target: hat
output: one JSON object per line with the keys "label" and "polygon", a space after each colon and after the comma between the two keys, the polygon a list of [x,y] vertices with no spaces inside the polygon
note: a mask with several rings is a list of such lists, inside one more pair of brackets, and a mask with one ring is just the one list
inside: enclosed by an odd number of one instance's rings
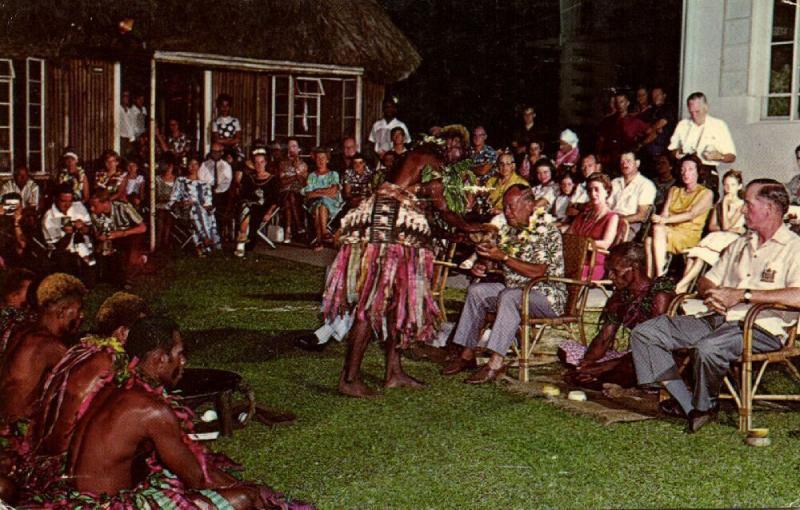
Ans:
{"label": "hat", "polygon": [[578,137],[575,132],[569,129],[566,129],[560,133],[560,140],[568,144],[573,148],[577,145],[579,141]]}
{"label": "hat", "polygon": [[67,150],[62,156],[62,157],[66,158],[68,157],[73,158],[76,160],[78,160],[79,159],[78,154],[71,150]]}
{"label": "hat", "polygon": [[461,138],[464,147],[469,147],[470,136],[468,131],[464,125],[458,124],[453,124],[443,127],[441,133],[441,137],[445,139],[457,137]]}

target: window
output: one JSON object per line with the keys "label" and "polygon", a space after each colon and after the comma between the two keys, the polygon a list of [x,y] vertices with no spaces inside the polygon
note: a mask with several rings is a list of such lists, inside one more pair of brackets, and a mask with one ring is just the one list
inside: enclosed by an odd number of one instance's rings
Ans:
{"label": "window", "polygon": [[768,85],[768,90],[764,105],[764,117],[770,119],[787,119],[796,120],[800,119],[800,103],[798,96],[800,92],[800,83],[797,72],[798,68],[797,48],[798,44],[798,9],[796,3],[783,0],[774,0],[771,38],[770,43],[770,59]]}
{"label": "window", "polygon": [[341,132],[345,135],[355,135],[356,117],[356,107],[357,83],[355,79],[343,79],[342,106],[342,127]]}
{"label": "window", "polygon": [[13,123],[14,113],[13,109],[14,91],[14,69],[12,61],[8,59],[0,59],[0,173],[11,173],[14,157],[14,142]]}
{"label": "window", "polygon": [[315,78],[297,77],[287,76],[274,76],[272,91],[272,132],[274,138],[296,137],[306,149],[320,144],[320,129],[321,97],[325,94],[321,79]]}
{"label": "window", "polygon": [[29,170],[33,173],[42,173],[45,168],[43,147],[44,143],[44,107],[45,99],[44,70],[45,62],[40,59],[28,58],[26,62],[27,66],[26,78],[27,82],[26,88],[27,118],[26,145],[27,149],[26,160]]}

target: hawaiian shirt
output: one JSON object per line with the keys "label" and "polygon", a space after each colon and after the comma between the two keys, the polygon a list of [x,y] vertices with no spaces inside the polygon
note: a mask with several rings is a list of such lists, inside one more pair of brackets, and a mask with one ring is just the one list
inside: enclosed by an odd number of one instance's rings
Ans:
{"label": "hawaiian shirt", "polygon": [[71,174],[66,168],[62,168],[57,175],[56,180],[57,185],[67,183],[72,187],[73,193],[73,200],[78,201],[83,201],[83,180],[86,172],[80,166],[78,169],[78,175]]}
{"label": "hawaiian shirt", "polygon": [[467,156],[473,160],[476,166],[481,166],[489,163],[493,165],[496,163],[497,157],[497,151],[489,145],[485,145],[480,151],[475,151],[474,148],[470,148],[469,155]]}
{"label": "hawaiian shirt", "polygon": [[180,133],[178,137],[169,136],[167,142],[170,149],[176,156],[183,156],[189,153],[192,148],[192,142],[186,134]]}
{"label": "hawaiian shirt", "polygon": [[143,219],[133,206],[127,202],[113,201],[110,214],[106,214],[96,215],[92,212],[92,220],[97,229],[106,235],[112,232],[130,229],[142,223]]}
{"label": "hawaiian shirt", "polygon": [[[499,248],[511,257],[533,264],[541,264],[546,266],[546,275],[556,277],[564,277],[564,264],[561,231],[556,227],[554,218],[539,208],[532,216],[530,225],[522,230],[506,224],[499,231]],[[554,312],[559,315],[563,314],[567,299],[567,293],[566,286],[562,283],[550,282],[538,282],[532,288],[546,297]],[[522,288],[530,282],[529,278],[513,271],[505,264],[503,268],[505,285],[510,288]]]}
{"label": "hawaiian shirt", "polygon": [[356,196],[369,196],[373,175],[373,171],[368,167],[366,167],[363,172],[359,174],[353,168],[349,168],[345,171],[343,184],[351,186],[351,193]]}

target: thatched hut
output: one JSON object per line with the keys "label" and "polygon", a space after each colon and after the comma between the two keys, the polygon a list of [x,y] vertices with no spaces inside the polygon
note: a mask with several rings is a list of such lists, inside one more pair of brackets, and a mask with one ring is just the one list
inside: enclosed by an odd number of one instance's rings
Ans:
{"label": "thatched hut", "polygon": [[119,148],[119,103],[122,84],[137,83],[148,93],[153,125],[163,125],[166,116],[181,116],[188,131],[196,136],[200,150],[208,146],[207,127],[214,113],[212,100],[222,91],[234,97],[234,113],[242,120],[244,141],[299,136],[309,146],[333,142],[350,133],[362,141],[369,123],[378,118],[385,85],[406,78],[420,63],[419,55],[375,0],[200,0],[189,3],[175,0],[126,0],[72,0],[12,0],[0,3],[0,19],[5,20],[0,35],[0,172],[8,172],[13,160],[26,161],[35,172],[44,172],[56,165],[61,149],[70,144],[86,157],[96,157],[104,148]]}

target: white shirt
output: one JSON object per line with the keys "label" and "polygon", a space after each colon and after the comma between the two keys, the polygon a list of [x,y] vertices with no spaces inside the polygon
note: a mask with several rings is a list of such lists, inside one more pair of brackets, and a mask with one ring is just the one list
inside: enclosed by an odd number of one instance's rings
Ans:
{"label": "white shirt", "polygon": [[578,187],[573,196],[571,202],[573,204],[581,204],[589,202],[589,198],[588,193],[586,189],[586,184],[587,183],[583,182],[578,185]]}
{"label": "white shirt", "polygon": [[127,178],[126,183],[126,189],[125,191],[126,195],[130,195],[133,193],[140,193],[143,191],[141,188],[144,182],[144,178],[142,175],[138,175],[134,178]]}
{"label": "white shirt", "polygon": [[[750,231],[737,239],[723,252],[719,260],[704,276],[716,286],[740,289],[769,290],[800,287],[800,260],[797,256],[800,251],[800,238],[784,224],[775,233],[772,238],[757,248],[758,238],[756,232]],[[767,310],[761,314],[755,323],[774,335],[781,337],[787,336],[783,327],[792,323],[798,318],[796,313]],[[726,321],[738,321],[743,319],[752,304],[738,303],[726,311]]]}
{"label": "white shirt", "polygon": [[612,193],[608,200],[609,207],[616,213],[623,216],[635,214],[639,205],[653,205],[656,194],[656,187],[652,181],[639,173],[626,186],[623,175],[612,180]]}
{"label": "white shirt", "polygon": [[136,137],[135,124],[135,118],[136,112],[130,107],[126,109],[121,105],[119,105],[120,137],[132,141],[134,141]]}
{"label": "white shirt", "polygon": [[131,119],[134,136],[134,139],[146,131],[146,123],[147,111],[145,106],[140,108],[135,105],[130,106],[129,114],[131,115]]}
{"label": "white shirt", "polygon": [[[215,162],[212,158],[203,162],[198,172],[198,179],[212,186],[212,193],[223,193],[227,192],[231,185],[233,173],[231,166],[227,161],[221,159]],[[214,185],[214,177],[216,173],[216,185]]]}
{"label": "white shirt", "polygon": [[[82,203],[75,200],[65,214],[58,209],[54,203],[46,213],[42,220],[42,230],[44,238],[50,247],[54,247],[66,234],[63,230],[63,223],[62,218],[68,217],[73,221],[80,220],[88,225],[92,224],[90,214]],[[67,247],[67,251],[74,252],[78,252],[79,248],[71,239]],[[85,245],[91,246],[91,242],[89,236],[83,236],[86,241]]]}
{"label": "white shirt", "polygon": [[548,209],[554,205],[556,198],[557,193],[558,195],[558,187],[552,182],[546,185],[539,184],[531,188],[533,195],[536,200],[541,199],[547,200],[548,204]]}
{"label": "white shirt", "polygon": [[684,119],[679,122],[671,138],[668,150],[678,150],[680,154],[696,154],[705,165],[718,166],[721,162],[705,160],[701,157],[705,151],[715,150],[722,154],[731,154],[736,155],[736,149],[727,125],[723,120],[707,115],[704,123],[698,126],[690,119]]}
{"label": "white shirt", "polygon": [[21,196],[23,207],[31,207],[39,209],[40,189],[38,185],[34,180],[29,178],[23,189],[20,190],[13,178],[6,182],[5,182],[0,190],[0,196],[12,193],[17,193]]}
{"label": "white shirt", "polygon": [[374,151],[378,154],[392,150],[393,146],[391,138],[391,130],[397,127],[402,128],[405,134],[404,143],[410,143],[411,139],[409,132],[405,124],[396,118],[387,123],[383,118],[373,124],[368,140],[374,143]]}

